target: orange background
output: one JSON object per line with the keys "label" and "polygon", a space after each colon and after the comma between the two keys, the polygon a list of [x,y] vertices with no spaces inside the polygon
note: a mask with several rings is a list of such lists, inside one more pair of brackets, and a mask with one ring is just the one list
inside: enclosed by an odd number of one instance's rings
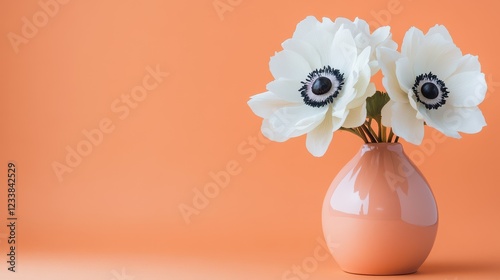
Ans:
{"label": "orange background", "polygon": [[[405,278],[444,279],[498,279],[500,275],[500,209],[497,159],[500,155],[496,138],[499,134],[498,94],[500,90],[498,15],[500,4],[494,1],[473,2],[408,0],[354,1],[258,1],[236,0],[172,1],[96,1],[66,0],[43,25],[43,17],[35,19],[42,23],[34,35],[15,49],[9,40],[8,33],[22,34],[23,16],[33,23],[33,16],[42,9],[38,1],[3,1],[0,5],[0,34],[5,34],[0,42],[1,71],[0,82],[1,174],[7,174],[7,163],[13,160],[18,166],[18,273],[7,272],[5,226],[0,226],[0,279],[120,279],[115,275],[123,268],[137,279],[282,279],[283,273],[312,255],[321,236],[321,207],[326,190],[337,172],[359,149],[361,141],[345,133],[336,133],[332,144],[324,158],[313,158],[305,149],[305,136],[282,143],[264,142],[260,132],[261,119],[254,115],[245,103],[251,95],[261,92],[272,78],[268,68],[269,59],[292,34],[297,23],[308,15],[365,19],[373,25],[390,24],[395,42],[400,43],[406,30],[413,25],[425,31],[437,23],[446,25],[462,52],[478,55],[489,85],[488,95],[481,107],[489,125],[478,135],[466,135],[460,140],[436,138],[432,129],[426,130],[427,147],[404,143],[406,152],[414,159],[430,183],[438,202],[440,222],[436,243],[428,259],[419,272]],[[103,134],[102,141],[59,181],[53,169],[54,162],[65,163],[67,145],[73,149],[86,139],[81,130],[96,130],[103,119],[111,122],[112,132]],[[208,206],[190,217],[188,225],[179,211],[180,205],[193,206],[194,193],[215,180],[209,174],[225,170],[229,164],[234,170],[226,187],[209,199]],[[132,91],[156,66],[170,74],[125,116],[112,109],[112,104]],[[367,277],[344,274],[330,257],[309,274],[309,279],[354,279]],[[0,190],[0,222],[6,222],[6,186]],[[219,15],[213,3],[227,7]]]}

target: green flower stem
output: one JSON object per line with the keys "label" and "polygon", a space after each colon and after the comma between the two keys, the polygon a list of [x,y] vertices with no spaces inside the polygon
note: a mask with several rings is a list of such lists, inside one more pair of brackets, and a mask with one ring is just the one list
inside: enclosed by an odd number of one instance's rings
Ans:
{"label": "green flower stem", "polygon": [[382,142],[389,142],[387,138],[387,127],[386,127],[383,125],[381,125],[382,129]]}
{"label": "green flower stem", "polygon": [[383,142],[383,131],[381,122],[378,118],[377,120],[378,132],[378,138],[379,142]]}
{"label": "green flower stem", "polygon": [[[354,134],[362,139],[366,143],[397,143],[400,137],[395,135],[392,128],[387,127],[383,125],[377,121],[378,125],[379,133],[377,134],[373,128],[369,125],[371,120],[367,120],[364,124],[358,127],[354,128],[349,128],[341,127],[339,130],[347,131]],[[393,142],[394,135],[396,137]]]}
{"label": "green flower stem", "polygon": [[367,126],[367,123],[365,123],[365,124],[361,126],[361,128],[366,134],[370,139],[371,141],[369,142],[374,143],[378,143],[377,138],[376,140],[376,135],[372,129],[372,128]]}
{"label": "green flower stem", "polygon": [[338,130],[341,130],[346,131],[352,133],[361,138],[363,138],[361,134],[356,129],[350,128],[346,128],[342,127]]}
{"label": "green flower stem", "polygon": [[[391,142],[392,138],[391,136],[389,141],[389,139],[387,130],[389,129],[383,125],[381,121],[382,115],[382,110],[385,105],[389,102],[390,98],[386,92],[376,91],[373,95],[367,98],[366,102],[367,116],[367,120],[363,126],[363,130],[370,138],[373,143],[377,143],[381,142],[383,143],[387,142]],[[376,120],[377,124],[372,126],[372,120]],[[374,130],[377,130],[377,134]]]}
{"label": "green flower stem", "polygon": [[373,118],[369,117],[371,118],[368,118],[368,122],[365,121],[365,125],[369,128],[370,128],[370,132],[377,140],[378,142],[378,136],[377,138],[376,134],[373,133],[373,130],[371,130],[372,126],[372,124]]}
{"label": "green flower stem", "polygon": [[365,129],[366,132],[367,130],[367,134],[369,134],[371,140],[372,138],[372,143],[376,143],[381,142],[379,138],[376,133],[371,126],[369,126],[367,122],[366,121],[364,125]]}
{"label": "green flower stem", "polygon": [[392,128],[391,127],[387,142],[391,143],[392,141],[392,137],[393,139],[394,135]]}
{"label": "green flower stem", "polygon": [[[366,118],[364,122],[361,126],[354,128],[341,128],[341,130],[346,130],[362,138],[365,143],[398,143],[399,137],[396,135],[391,127],[387,127],[382,124],[382,115],[381,113],[384,106],[388,103],[390,99],[387,93],[379,91],[376,91],[373,96],[367,98],[366,108],[367,112]],[[374,120],[376,124],[373,123]]]}
{"label": "green flower stem", "polygon": [[358,126],[355,130],[359,131],[358,132],[358,136],[360,136],[363,140],[365,143],[369,143],[369,142],[363,130],[359,127]]}

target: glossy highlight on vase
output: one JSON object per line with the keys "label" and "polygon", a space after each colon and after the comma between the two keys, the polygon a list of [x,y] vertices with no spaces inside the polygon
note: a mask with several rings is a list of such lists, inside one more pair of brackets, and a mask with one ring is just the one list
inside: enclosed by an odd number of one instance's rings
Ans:
{"label": "glossy highlight on vase", "polygon": [[434,197],[425,178],[404,152],[400,143],[377,143],[375,144],[365,144],[358,153],[338,174],[332,183],[326,195],[323,206],[323,231],[330,251],[338,264],[344,271],[357,274],[386,275],[406,274],[415,272],[426,259],[433,245],[436,236],[438,224],[438,212]]}

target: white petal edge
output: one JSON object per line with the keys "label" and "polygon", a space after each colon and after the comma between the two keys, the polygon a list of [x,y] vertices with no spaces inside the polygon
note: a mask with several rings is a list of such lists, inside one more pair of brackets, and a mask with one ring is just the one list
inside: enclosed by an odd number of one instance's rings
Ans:
{"label": "white petal edge", "polygon": [[426,36],[416,50],[413,57],[410,57],[416,75],[423,74],[431,72],[436,75],[439,79],[444,80],[454,73],[455,73],[460,61],[462,54],[459,48],[451,42],[447,41],[439,34],[435,34],[431,36]]}
{"label": "white petal edge", "polygon": [[295,52],[288,50],[282,50],[274,55],[270,60],[269,64],[270,70],[275,79],[282,78],[294,79],[300,81],[306,79],[307,75],[311,72],[311,68],[308,62],[301,56]]}
{"label": "white petal edge", "polygon": [[404,139],[408,142],[416,145],[420,145],[423,139],[424,133],[424,122],[416,117],[417,112],[413,109],[409,103],[402,103],[396,102],[391,106],[392,112],[391,122],[394,133],[398,136]]}
{"label": "white petal edge", "polygon": [[280,98],[274,93],[268,91],[263,93],[252,96],[250,100],[247,103],[255,115],[256,115],[262,118],[268,118],[275,112],[279,109],[283,107],[289,106],[293,106],[294,104]]}
{"label": "white petal edge", "polygon": [[283,49],[291,50],[295,52],[304,58],[309,64],[311,69],[316,69],[322,67],[321,58],[316,49],[311,45],[305,41],[296,39],[294,37],[283,42],[282,45]]}
{"label": "white petal edge", "polygon": [[464,72],[456,74],[452,76],[445,81],[445,85],[447,86],[449,92],[447,102],[456,107],[473,107],[479,105],[484,99],[486,94],[487,88],[485,77],[483,73],[472,71],[469,72]]}
{"label": "white petal edge", "polygon": [[394,50],[385,47],[377,48],[377,57],[379,61],[383,76],[382,82],[384,87],[392,100],[398,102],[408,102],[407,93],[402,90],[397,79],[396,74],[396,61],[401,58],[401,54]]}
{"label": "white petal edge", "polygon": [[413,86],[415,82],[415,78],[416,76],[413,71],[412,65],[407,57],[404,57],[396,61],[396,76],[401,89],[408,94],[413,94],[412,89]]}
{"label": "white petal edge", "polygon": [[366,102],[365,102],[360,106],[349,110],[347,117],[344,122],[343,127],[350,128],[361,126],[365,121],[367,114],[366,106]]}
{"label": "white petal edge", "polygon": [[481,70],[481,66],[478,59],[478,56],[474,56],[469,54],[466,54],[460,59],[459,64],[457,68],[456,73],[470,71],[475,71],[480,72]]}
{"label": "white petal edge", "polygon": [[319,23],[319,21],[313,16],[309,16],[305,18],[305,19],[298,23],[296,29],[293,34],[293,38],[303,39],[307,38],[308,34],[313,30],[316,28]]}
{"label": "white petal edge", "polygon": [[279,98],[292,103],[303,103],[303,99],[301,95],[299,89],[303,86],[299,81],[281,78],[272,81],[266,85],[267,90],[275,94]]}
{"label": "white petal edge", "polygon": [[481,112],[477,107],[466,108],[454,107],[447,104],[437,110],[427,111],[425,117],[427,124],[432,127],[438,130],[447,136],[459,139],[461,137],[459,133],[460,132],[471,134],[481,131],[486,124],[484,117]]}
{"label": "white petal edge", "polygon": [[384,126],[388,127],[392,127],[392,106],[393,106],[395,102],[391,100],[389,100],[388,103],[385,104],[381,111],[381,117],[382,117],[381,121]]}
{"label": "white petal edge", "polygon": [[[322,122],[329,107],[314,108],[304,104],[304,105],[286,107],[280,108],[273,113],[270,117],[263,120],[263,134],[270,139],[274,141],[284,141],[290,138],[299,136],[309,132]],[[268,130],[264,132],[264,126]]]}
{"label": "white petal edge", "polygon": [[441,25],[436,25],[433,27],[431,27],[426,35],[427,36],[431,36],[435,34],[440,34],[446,41],[453,42],[452,38],[449,32],[445,26]]}
{"label": "white petal edge", "polygon": [[413,57],[414,53],[418,48],[424,38],[424,35],[422,31],[415,27],[411,27],[405,34],[405,35],[403,39],[401,50],[401,55],[409,57]]}
{"label": "white petal edge", "polygon": [[484,117],[481,111],[478,107],[474,107],[470,108],[457,108],[464,121],[459,125],[459,131],[469,134],[474,134],[480,132],[482,128],[486,126],[486,122]]}
{"label": "white petal edge", "polygon": [[340,28],[335,35],[330,50],[329,64],[334,68],[339,70],[346,75],[350,74],[356,61],[358,51],[353,37],[351,33],[348,29]]}
{"label": "white petal edge", "polygon": [[331,114],[329,114],[330,110],[326,113],[326,117],[323,122],[307,134],[306,141],[306,147],[309,152],[315,157],[319,157],[323,156],[326,152],[330,144],[333,137],[333,133],[334,129]]}

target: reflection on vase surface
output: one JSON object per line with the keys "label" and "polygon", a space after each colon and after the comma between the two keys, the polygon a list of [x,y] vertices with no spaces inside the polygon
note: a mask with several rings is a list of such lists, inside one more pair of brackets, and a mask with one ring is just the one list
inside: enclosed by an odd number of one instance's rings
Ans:
{"label": "reflection on vase surface", "polygon": [[426,180],[404,152],[400,143],[365,144],[359,152],[339,173],[328,190],[323,206],[323,229],[330,251],[341,268],[348,272],[364,274],[402,274],[415,272],[430,252],[437,232],[438,214],[435,200]]}

